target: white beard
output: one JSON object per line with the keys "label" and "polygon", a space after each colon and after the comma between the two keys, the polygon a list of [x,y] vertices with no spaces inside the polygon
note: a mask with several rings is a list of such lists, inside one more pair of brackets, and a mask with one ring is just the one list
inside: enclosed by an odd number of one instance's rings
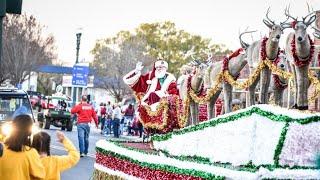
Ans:
{"label": "white beard", "polygon": [[163,71],[155,71],[155,77],[159,79],[159,78],[163,78],[166,74],[166,70],[161,70]]}

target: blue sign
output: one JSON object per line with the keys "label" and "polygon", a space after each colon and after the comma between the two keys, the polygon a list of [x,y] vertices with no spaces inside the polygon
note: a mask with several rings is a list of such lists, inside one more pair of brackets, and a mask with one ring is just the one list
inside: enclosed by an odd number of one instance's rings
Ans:
{"label": "blue sign", "polygon": [[89,70],[89,67],[87,66],[83,66],[75,65],[73,66],[72,77],[72,85],[79,86],[87,86]]}

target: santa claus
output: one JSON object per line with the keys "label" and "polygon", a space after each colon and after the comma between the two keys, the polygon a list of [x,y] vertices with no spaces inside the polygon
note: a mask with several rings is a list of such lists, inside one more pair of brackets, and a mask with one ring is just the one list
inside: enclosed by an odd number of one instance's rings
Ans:
{"label": "santa claus", "polygon": [[123,78],[124,82],[128,85],[137,93],[146,93],[141,100],[141,105],[152,105],[158,102],[162,98],[172,94],[178,95],[178,91],[176,85],[176,78],[172,74],[167,72],[168,68],[168,62],[161,60],[155,62],[153,70],[144,75],[141,74],[141,70],[144,68],[141,62],[138,62],[135,69],[127,74]]}

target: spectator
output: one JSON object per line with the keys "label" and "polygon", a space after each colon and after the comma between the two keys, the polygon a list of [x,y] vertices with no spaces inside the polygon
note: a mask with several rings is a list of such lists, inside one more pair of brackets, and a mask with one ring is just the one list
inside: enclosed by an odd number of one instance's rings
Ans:
{"label": "spectator", "polygon": [[129,125],[132,124],[134,113],[135,112],[134,108],[132,104],[130,104],[127,108],[124,113],[125,122],[124,122],[127,127],[128,129],[129,127]]}
{"label": "spectator", "polygon": [[66,111],[67,107],[67,104],[64,99],[63,101],[62,99],[61,104],[61,109],[64,111]]}
{"label": "spectator", "polygon": [[139,137],[142,138],[143,132],[143,127],[142,123],[138,120],[137,124],[139,133]]}
{"label": "spectator", "polygon": [[40,155],[41,156],[41,160],[45,168],[46,174],[45,179],[51,179],[60,180],[60,176],[61,172],[76,165],[80,158],[78,152],[71,141],[66,137],[65,137],[63,133],[58,131],[57,133],[57,137],[60,143],[61,143],[65,146],[64,147],[68,153],[68,155],[54,156],[50,155],[50,146],[51,138],[48,133],[44,132],[40,132],[34,135],[33,138],[32,147],[36,149]]}
{"label": "spectator", "polygon": [[104,129],[105,125],[106,115],[106,104],[102,104],[102,106],[100,108],[101,122],[101,134],[103,134]]}
{"label": "spectator", "polygon": [[98,119],[98,124],[101,124],[101,108],[103,105],[102,101],[99,105],[99,107],[92,106],[95,107],[95,112],[97,113]]}
{"label": "spectator", "polygon": [[108,101],[108,103],[106,107],[106,114],[107,118],[106,116],[107,126],[106,124],[107,128],[105,128],[106,135],[107,134],[111,134],[112,130],[111,132],[112,122],[112,120],[113,108],[110,101]]}
{"label": "spectator", "polygon": [[94,122],[95,120],[96,128],[98,128],[98,119],[96,113],[94,109],[91,105],[87,103],[87,96],[83,94],[81,101],[81,103],[75,106],[71,109],[71,113],[73,114],[77,114],[77,125],[78,137],[80,153],[80,157],[86,156],[88,152],[89,142],[89,138],[90,128],[89,124],[90,124],[93,118]]}
{"label": "spectator", "polygon": [[114,137],[119,138],[119,129],[120,121],[122,118],[121,110],[119,106],[119,104],[115,103],[114,106],[116,108],[114,108],[112,117],[113,121],[113,129]]}
{"label": "spectator", "polygon": [[[143,126],[141,122],[139,120],[139,114],[140,113],[136,112],[132,122],[130,126],[128,128],[129,133],[128,131],[128,133],[132,135],[136,135],[138,130],[140,138],[142,137],[143,133]],[[134,130],[134,132],[130,131],[133,130]]]}
{"label": "spectator", "polygon": [[41,162],[40,156],[35,149],[31,147],[31,132],[33,121],[29,115],[24,114],[15,116],[12,122],[12,131],[5,141],[4,144],[2,157],[0,157],[0,180],[20,180],[41,179],[45,178],[45,171],[44,167]]}

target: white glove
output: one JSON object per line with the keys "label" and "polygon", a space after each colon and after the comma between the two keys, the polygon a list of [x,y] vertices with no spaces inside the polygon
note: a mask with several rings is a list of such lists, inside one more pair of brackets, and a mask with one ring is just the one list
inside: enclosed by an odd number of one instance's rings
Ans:
{"label": "white glove", "polygon": [[135,71],[137,71],[137,72],[142,70],[144,66],[143,67],[142,62],[137,62],[136,64]]}
{"label": "white glove", "polygon": [[166,93],[163,91],[159,90],[154,92],[161,98],[166,96]]}

